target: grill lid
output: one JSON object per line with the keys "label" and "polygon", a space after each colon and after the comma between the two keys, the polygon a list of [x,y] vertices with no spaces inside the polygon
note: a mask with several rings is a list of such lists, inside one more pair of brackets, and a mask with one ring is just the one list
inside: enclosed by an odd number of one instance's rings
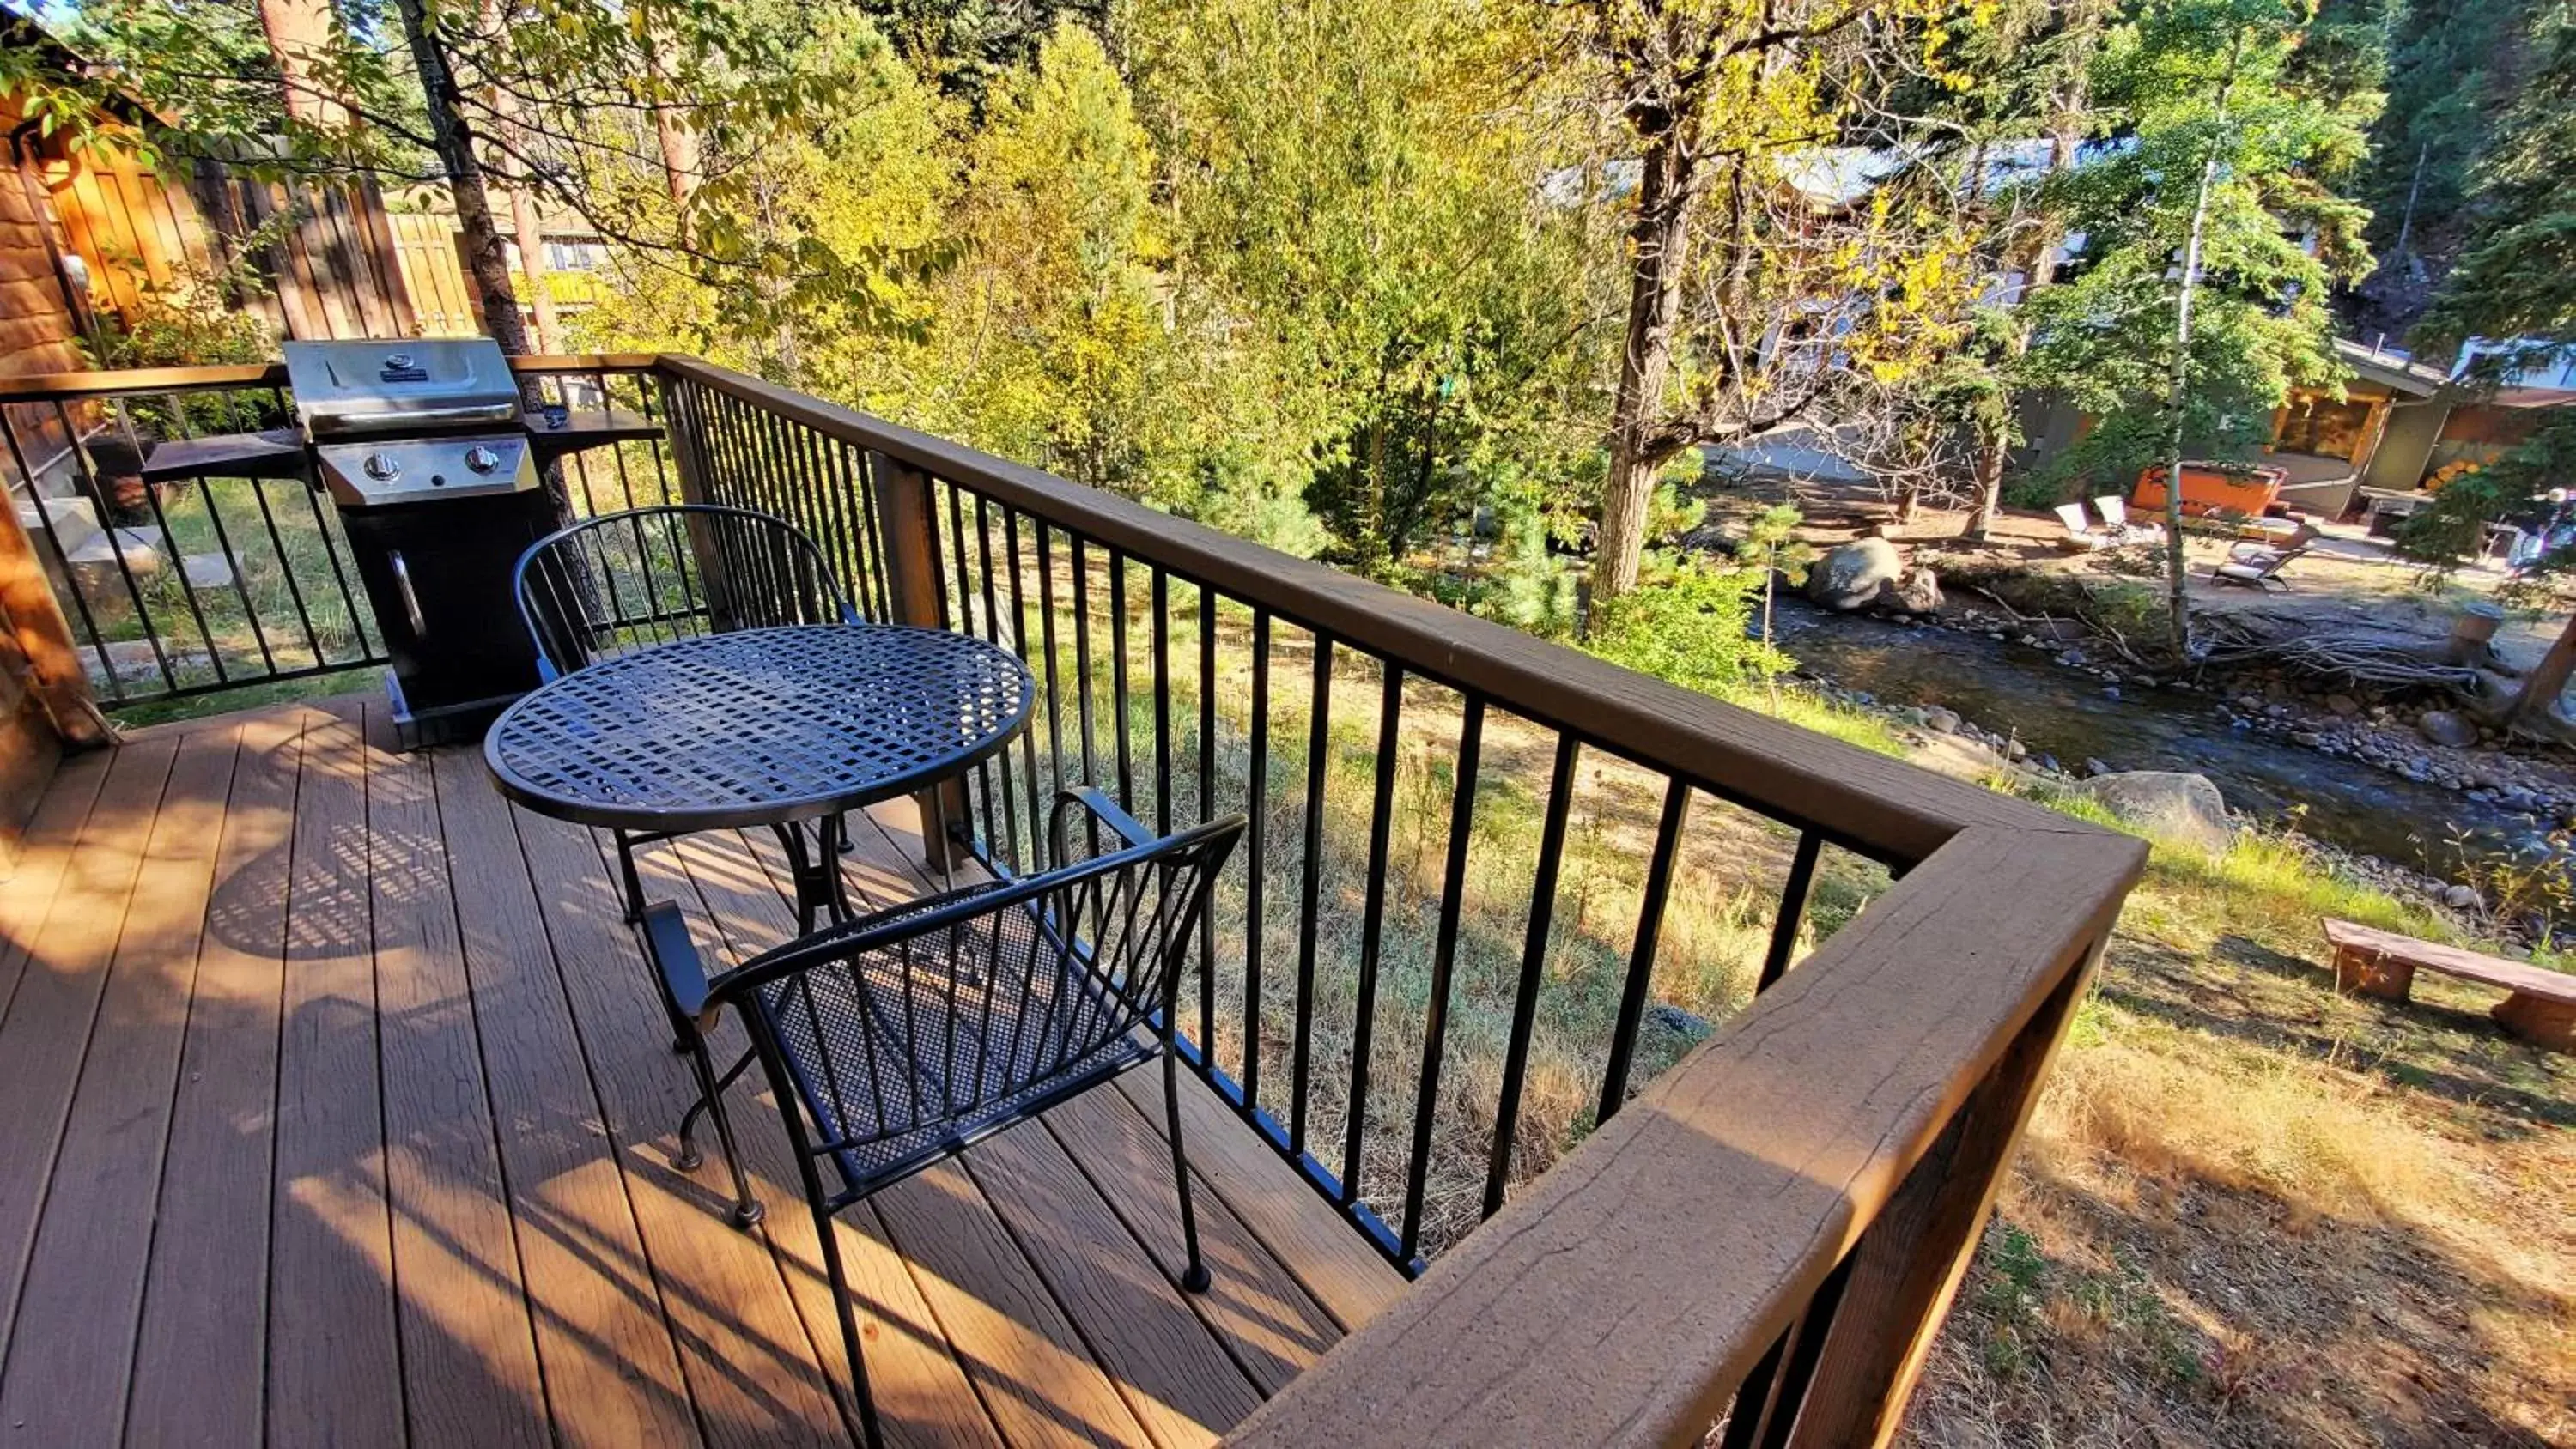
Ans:
{"label": "grill lid", "polygon": [[516,381],[498,345],[488,338],[287,342],[284,348],[288,376],[308,439],[386,435],[469,425],[513,424],[519,421],[521,401]]}

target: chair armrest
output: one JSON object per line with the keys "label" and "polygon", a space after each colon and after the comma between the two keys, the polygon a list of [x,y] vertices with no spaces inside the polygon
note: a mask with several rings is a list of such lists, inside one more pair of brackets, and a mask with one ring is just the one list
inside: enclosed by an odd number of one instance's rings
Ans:
{"label": "chair armrest", "polygon": [[668,998],[682,1016],[695,1020],[703,1017],[708,1010],[709,984],[679,908],[669,901],[651,903],[643,913],[642,924],[646,947]]}
{"label": "chair armrest", "polygon": [[1127,848],[1154,844],[1159,838],[1095,786],[1077,786],[1061,791],[1057,801],[1055,826],[1059,842],[1067,805],[1078,803],[1119,835]]}

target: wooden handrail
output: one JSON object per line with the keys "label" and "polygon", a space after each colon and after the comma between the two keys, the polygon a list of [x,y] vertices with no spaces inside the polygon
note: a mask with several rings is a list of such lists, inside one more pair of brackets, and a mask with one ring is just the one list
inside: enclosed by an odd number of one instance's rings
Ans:
{"label": "wooden handrail", "polygon": [[1719,795],[1791,818],[1816,821],[1835,839],[1884,860],[1905,864],[1926,857],[1959,828],[1978,823],[2028,829],[2067,828],[2066,816],[1928,772],[1626,669],[1560,645],[982,452],[690,358],[665,356],[659,367],[837,439],[883,454],[1265,609],[1293,625],[1319,628],[1437,682],[1474,690],[1511,711],[1682,777]]}
{"label": "wooden handrail", "polygon": [[[2028,1027],[2054,1041],[2064,1023],[2041,1018],[2042,1006],[2079,977],[2145,859],[2142,841],[2086,828],[2034,832],[1977,825],[1959,834],[1533,1184],[1524,1195],[1445,1254],[1406,1295],[1268,1403],[1228,1441],[1243,1446],[1696,1443],[1827,1274],[1854,1248]],[[1938,1244],[1943,1277],[1973,1242]],[[2018,1122],[2033,1080],[2020,1072],[2023,1102],[1993,1103]],[[1814,1438],[1813,1443],[1870,1442],[1880,1436]],[[1965,1184],[1983,1198],[1993,1174]],[[1869,1310],[1847,1294],[1842,1314]]]}

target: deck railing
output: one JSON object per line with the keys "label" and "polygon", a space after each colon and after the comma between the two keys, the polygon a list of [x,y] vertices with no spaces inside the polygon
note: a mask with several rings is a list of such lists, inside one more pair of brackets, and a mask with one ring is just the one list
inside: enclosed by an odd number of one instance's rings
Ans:
{"label": "deck railing", "polygon": [[[212,436],[291,438],[296,423],[283,364],[0,378],[0,475],[11,505],[0,529],[22,531],[28,553],[50,581],[63,621],[56,667],[85,679],[100,703],[111,709],[377,667],[386,660],[336,513],[290,447],[271,466],[174,463]],[[574,456],[561,466],[568,503],[577,515],[676,497],[660,442],[641,442]],[[654,414],[661,401],[647,374],[651,358],[522,359],[546,400]]]}
{"label": "deck railing", "polygon": [[2102,941],[2144,855],[2137,842],[1654,681],[1558,646],[960,446],[690,359],[544,362],[666,422],[650,493],[782,512],[815,534],[870,618],[965,630],[1020,653],[1040,683],[1036,715],[1015,749],[923,803],[965,853],[1002,872],[1046,868],[1042,807],[1063,784],[1095,782],[1162,828],[1242,810],[1252,822],[1208,921],[1182,1021],[1191,1069],[1419,1285],[1238,1431],[1245,1443],[1695,1442],[1722,1421],[1726,1445],[1874,1443],[1891,1434]]}

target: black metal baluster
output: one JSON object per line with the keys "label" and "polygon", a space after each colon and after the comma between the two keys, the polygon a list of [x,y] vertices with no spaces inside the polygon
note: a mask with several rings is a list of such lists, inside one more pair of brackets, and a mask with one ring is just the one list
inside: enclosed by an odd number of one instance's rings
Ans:
{"label": "black metal baluster", "polygon": [[[1035,730],[1023,728],[1019,742],[1022,759],[1030,854],[1036,870],[1049,867],[1049,843],[1045,840],[1044,807],[1036,761],[1037,746]],[[1011,565],[1009,592],[1014,622],[1014,644],[1024,669],[1031,666],[1028,623],[1025,601],[1024,569],[1018,528],[1019,510],[1003,507],[1004,542]]]}
{"label": "black metal baluster", "polygon": [[1170,653],[1168,576],[1157,566],[1149,572],[1151,623],[1152,672],[1154,696],[1154,741],[1156,780],[1155,815],[1158,833],[1166,835],[1172,832],[1169,657]]}
{"label": "black metal baluster", "polygon": [[1853,1264],[1849,1253],[1821,1282],[1787,1341],[1787,1350],[1755,1441],[1765,1449],[1780,1449],[1788,1444],[1839,1307]]}
{"label": "black metal baluster", "polygon": [[[50,510],[45,507],[42,499],[33,497],[33,481],[36,475],[27,462],[6,406],[0,406],[0,437],[4,437],[18,476],[29,481],[30,492],[39,526],[59,566],[64,588],[70,593],[76,612],[107,682],[111,703],[122,702],[126,697],[105,642],[56,529]],[[246,611],[250,606],[246,593],[244,599]]]}
{"label": "black metal baluster", "polygon": [[1263,942],[1268,760],[1268,676],[1270,619],[1266,610],[1254,607],[1251,640],[1251,690],[1248,751],[1246,855],[1246,928],[1244,952],[1245,1021],[1242,1082],[1246,1109],[1259,1111],[1259,1056],[1263,1033],[1260,967]]}
{"label": "black metal baluster", "polygon": [[[337,518],[336,505],[326,516],[318,488],[300,485],[298,490],[304,497],[328,562],[344,615],[349,619],[359,655],[351,663],[375,657],[382,652],[382,640],[370,644],[367,629],[372,609],[360,604],[330,524]],[[261,482],[254,480],[249,483],[254,495],[264,497]],[[292,568],[281,553],[281,564],[292,577]]]}
{"label": "black metal baluster", "polygon": [[[200,497],[232,574],[235,593],[239,598],[255,642],[261,654],[265,672],[272,675],[280,672],[257,608],[249,591],[245,562],[235,549],[218,507],[215,490],[210,485],[201,489]],[[256,490],[256,482],[249,485]]]}
{"label": "black metal baluster", "polygon": [[1595,1121],[1606,1124],[1624,1102],[1633,1056],[1655,958],[1661,924],[1691,789],[1677,777],[1669,782],[1641,900],[1640,916]]}
{"label": "black metal baluster", "polygon": [[1069,535],[1072,577],[1079,725],[1083,765],[1081,782],[1097,786],[1100,782],[1093,723],[1093,669],[1090,642],[1090,604],[1085,541],[1078,533]]}
{"label": "black metal baluster", "polygon": [[[988,500],[978,493],[975,497],[976,538],[986,622],[986,640],[998,646],[1000,642],[991,544],[992,532]],[[995,761],[995,772],[999,778],[1004,816],[1004,834],[1013,871],[1018,874],[1025,866],[1033,869],[1034,852],[1025,859],[1020,852],[1020,821],[1009,758],[1006,751]]]}
{"label": "black metal baluster", "polygon": [[[675,495],[669,479],[663,439],[653,439],[649,444],[654,462],[657,487],[660,492],[660,501],[666,504],[683,501]],[[637,396],[647,422],[657,421],[654,400],[655,389],[644,386],[639,376]],[[677,419],[675,415],[659,419],[665,434],[674,446],[679,445]]]}
{"label": "black metal baluster", "polygon": [[[974,638],[974,584],[967,576],[968,555],[963,528],[963,490],[949,480],[934,480],[946,493],[951,553],[956,565],[949,571],[955,586],[953,623],[957,631]],[[999,844],[990,760],[978,764],[972,774],[975,795],[980,795],[981,827],[970,817],[970,840],[980,838],[988,848]],[[1015,853],[1010,865],[1013,872],[1018,871]],[[969,817],[977,808],[970,802]]]}
{"label": "black metal baluster", "polygon": [[[107,489],[100,483],[82,445],[81,436],[70,420],[64,404],[58,400],[52,404],[58,424],[69,444],[70,455],[96,509],[109,555],[133,605],[167,692],[177,692],[176,678],[162,644],[160,633],[126,558]],[[29,480],[32,488],[34,474],[24,474]],[[66,578],[72,577],[67,565]]]}
{"label": "black metal baluster", "polygon": [[1292,1048],[1290,1123],[1291,1152],[1302,1155],[1306,1148],[1313,1008],[1324,830],[1325,792],[1328,768],[1332,641],[1319,631],[1313,635],[1313,684],[1310,705],[1307,792],[1300,905],[1297,997]]}
{"label": "black metal baluster", "polygon": [[1132,812],[1135,808],[1128,716],[1128,699],[1125,588],[1127,562],[1123,554],[1113,548],[1105,551],[1110,581],[1110,621],[1112,661],[1112,723],[1114,727],[1119,788],[1119,804]]}
{"label": "black metal baluster", "polygon": [[[177,570],[185,604],[205,646],[206,652],[215,672],[215,681],[218,686],[228,682],[230,677],[222,656],[222,651],[213,638],[193,581],[189,578],[185,559],[171,526],[156,485],[146,484],[144,492],[157,528],[169,553],[171,563]],[[210,485],[202,475],[195,480],[201,495]],[[226,559],[228,569],[233,565]]]}
{"label": "black metal baluster", "polygon": [[1516,1127],[1525,1081],[1536,1007],[1552,933],[1552,916],[1580,747],[1573,734],[1559,733],[1536,867],[1521,971],[1516,987],[1481,1215],[1489,1219],[1503,1204],[1516,1142]]}
{"label": "black metal baluster", "polygon": [[[1199,634],[1199,658],[1198,821],[1203,824],[1212,818],[1214,806],[1216,741],[1217,737],[1215,643],[1217,628],[1216,594],[1212,587],[1200,586]],[[1200,984],[1200,1044],[1207,1063],[1215,1065],[1217,1045],[1214,1030],[1215,1000],[1215,909],[1200,911],[1199,954]]]}
{"label": "black metal baluster", "polygon": [[1465,700],[1457,757],[1448,841],[1424,1031],[1424,1052],[1416,1104],[1398,1256],[1410,1260],[1419,1253],[1427,1177],[1436,1114],[1460,917],[1473,824],[1485,705],[1482,697],[1471,693]]}
{"label": "black metal baluster", "polygon": [[1353,1030],[1352,1065],[1340,1199],[1347,1208],[1360,1196],[1361,1158],[1367,1118],[1376,988],[1384,921],[1385,888],[1398,758],[1403,670],[1391,660],[1381,658],[1382,696]]}
{"label": "black metal baluster", "polygon": [[1792,858],[1774,928],[1757,987],[1757,993],[1775,984],[1787,970],[1810,892],[1823,841],[1821,835],[1811,830],[1802,832]]}
{"label": "black metal baluster", "polygon": [[250,480],[250,490],[275,554],[300,626],[303,630],[315,668],[329,662],[322,648],[279,525],[268,501],[264,485],[258,480]]}
{"label": "black metal baluster", "polygon": [[1060,794],[1065,788],[1065,765],[1058,676],[1058,636],[1049,525],[1041,518],[1034,523],[1039,575],[1042,648],[1045,662],[1044,681],[1053,790]]}

